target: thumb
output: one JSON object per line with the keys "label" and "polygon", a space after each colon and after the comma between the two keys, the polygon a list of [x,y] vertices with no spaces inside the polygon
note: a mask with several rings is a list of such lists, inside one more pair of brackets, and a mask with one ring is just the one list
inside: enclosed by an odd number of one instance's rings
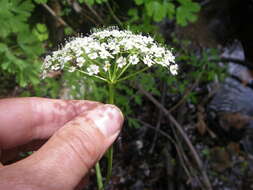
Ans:
{"label": "thumb", "polygon": [[[101,157],[114,141],[117,137],[120,131],[123,121],[123,116],[119,109],[111,105],[101,105],[90,111],[85,112],[69,122],[55,133],[43,147],[29,157],[13,165],[7,166],[5,172],[0,173],[0,188],[2,190],[1,181],[8,180],[9,178],[8,184],[12,183],[14,185],[3,189],[34,189],[67,190],[74,189],[89,170]],[[19,188],[14,187],[18,183]]]}

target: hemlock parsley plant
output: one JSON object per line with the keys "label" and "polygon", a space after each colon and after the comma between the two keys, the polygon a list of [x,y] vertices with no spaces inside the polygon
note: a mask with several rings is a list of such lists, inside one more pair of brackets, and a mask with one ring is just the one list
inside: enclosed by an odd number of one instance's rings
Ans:
{"label": "hemlock parsley plant", "polygon": [[[44,78],[51,72],[63,70],[70,72],[80,72],[87,76],[89,76],[104,81],[108,86],[109,92],[108,103],[113,104],[114,102],[114,90],[116,84],[132,77],[152,67],[161,66],[167,68],[171,75],[176,75],[178,70],[178,66],[174,61],[175,58],[170,50],[156,43],[152,37],[139,34],[135,34],[130,31],[124,30],[120,30],[115,27],[94,31],[88,36],[83,36],[74,38],[68,42],[60,49],[47,56],[42,67],[42,77]],[[107,152],[108,164],[106,182],[108,183],[111,175],[113,151],[111,147]],[[96,171],[99,190],[104,190],[102,176],[100,171],[99,162],[96,165]]]}

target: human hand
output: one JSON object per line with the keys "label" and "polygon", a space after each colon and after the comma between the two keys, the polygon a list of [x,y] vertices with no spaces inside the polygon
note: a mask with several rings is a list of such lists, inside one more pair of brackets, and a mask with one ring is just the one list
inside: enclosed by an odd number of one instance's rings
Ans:
{"label": "human hand", "polygon": [[[4,99],[0,100],[0,160],[3,164],[0,162],[0,190],[70,190],[75,189],[89,170],[101,157],[118,136],[123,122],[123,117],[121,112],[114,106],[101,104],[97,102],[88,101],[66,100],[57,100],[41,98],[15,98],[11,99]],[[11,157],[13,158],[20,149],[25,150],[34,150],[35,146],[34,142],[40,140],[45,140],[49,139],[41,148],[28,157],[24,159],[9,165],[3,165]]]}

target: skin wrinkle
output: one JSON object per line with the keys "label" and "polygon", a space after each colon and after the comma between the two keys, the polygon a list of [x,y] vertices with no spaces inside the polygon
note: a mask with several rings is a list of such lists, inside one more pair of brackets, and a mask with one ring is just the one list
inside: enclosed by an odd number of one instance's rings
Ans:
{"label": "skin wrinkle", "polygon": [[[40,139],[51,137],[47,134],[51,134],[59,128],[59,125],[63,125],[67,123],[77,116],[82,112],[96,108],[100,103],[95,102],[85,101],[81,102],[73,100],[60,100],[61,102],[56,102],[52,105],[57,109],[54,109],[54,112],[50,114],[53,118],[51,124],[48,124],[48,121],[44,120],[40,125],[37,125],[35,134],[35,138]],[[36,109],[38,113],[43,112],[38,104]],[[66,104],[64,106],[62,103],[62,101]],[[59,118],[58,120],[54,118]],[[68,117],[67,121],[66,117]],[[68,110],[68,112],[65,111]],[[63,114],[60,113],[63,112]],[[50,115],[46,114],[44,115]],[[51,129],[51,131],[48,130]],[[44,109],[46,108],[41,108]],[[45,130],[47,131],[42,131]]]}
{"label": "skin wrinkle", "polygon": [[[7,100],[8,103],[0,101],[0,110],[6,108],[10,110],[10,113],[18,113],[14,104],[21,103],[19,110],[26,118],[27,124],[35,124],[40,125],[37,119],[43,123],[44,130],[48,129],[47,135],[53,135],[40,149],[30,156],[13,164],[2,167],[0,165],[0,189],[23,190],[74,190],[96,161],[100,158],[116,138],[119,132],[113,135],[104,135],[103,126],[107,129],[117,124],[120,130],[123,120],[117,111],[113,115],[113,109],[109,107],[105,108],[103,104],[99,104],[95,102],[85,101],[70,101],[54,100],[38,98],[31,99],[19,99]],[[2,119],[5,124],[9,124],[8,119],[13,128],[0,127],[0,137],[5,136],[7,141],[9,133],[5,133],[5,129],[17,133],[16,128],[17,123],[13,114],[9,114],[7,118],[2,115]],[[33,104],[33,100],[39,103],[32,106],[37,106],[38,114],[32,113],[33,117],[30,117],[31,112],[27,112],[27,103]],[[28,143],[32,139],[21,139],[26,137],[19,134],[16,137],[22,140],[24,147],[31,148],[35,148]],[[31,132],[25,130],[30,130],[30,126],[18,126],[22,128],[24,133]],[[61,120],[54,117],[65,117]],[[102,118],[110,116],[108,120]],[[51,129],[57,130],[55,134]],[[16,139],[12,143],[18,143]],[[10,143],[10,140],[3,143]],[[19,150],[20,146],[15,149]],[[37,116],[42,114],[42,117]],[[38,141],[38,146],[41,144]],[[68,117],[75,117],[71,119]],[[33,122],[29,121],[31,118]],[[97,105],[103,105],[101,107]],[[46,115],[47,117],[43,119]]]}
{"label": "skin wrinkle", "polygon": [[[102,103],[90,101],[82,100],[58,100],[43,98],[31,97],[33,98],[14,98],[4,99],[0,100],[0,110],[2,114],[2,110],[13,110],[9,115],[13,115],[17,114],[17,106],[22,115],[23,113],[25,119],[28,114],[29,121],[26,121],[25,124],[18,122],[21,126],[23,130],[19,131],[14,128],[19,128],[13,124],[17,122],[11,118],[11,119],[4,117],[2,119],[2,129],[0,125],[0,148],[10,149],[10,148],[14,151],[4,151],[4,162],[8,162],[8,160],[14,160],[12,161],[18,160],[18,152],[22,150],[25,146],[29,146],[29,142],[38,139],[46,139],[50,137],[55,131],[66,123],[73,119],[79,113],[93,109],[95,109],[98,105],[102,105]],[[61,106],[57,105],[59,111],[60,108],[63,113],[56,117],[63,118],[63,121],[60,123],[56,123],[60,121],[54,119],[55,123],[50,122],[53,120],[50,116],[52,116],[51,112],[55,112],[55,108],[52,104],[56,103],[62,104]],[[27,144],[18,149],[13,147],[17,144],[21,145],[23,144]],[[11,133],[10,134],[12,127],[15,132],[16,136]],[[69,111],[66,113],[66,105]],[[11,122],[6,123],[5,120],[7,121],[10,120]],[[8,127],[4,127],[8,125],[7,124],[12,126]],[[11,155],[9,159],[6,156]],[[16,154],[9,154],[13,152]]]}
{"label": "skin wrinkle", "polygon": [[[4,175],[2,177],[1,173],[2,174],[0,171],[0,179],[3,179],[1,180],[0,181],[0,188],[5,190],[9,189],[14,190],[26,190],[31,189],[35,190],[37,188],[31,188],[33,184],[32,181],[34,181],[30,179],[29,176],[34,176],[34,171],[30,168],[32,167],[26,168],[28,167],[20,166],[18,168],[17,164],[13,164],[13,165],[6,166],[3,168],[2,169]],[[21,178],[18,176],[22,176],[22,178]],[[28,183],[26,182],[30,181],[30,183]],[[0,170],[1,172],[1,168]]]}
{"label": "skin wrinkle", "polygon": [[[58,145],[58,147],[60,142],[62,149],[60,150],[66,152],[63,154],[73,157],[72,160],[76,162],[78,159],[75,154],[72,153],[72,150],[76,150],[78,152],[82,151],[82,155],[79,154],[82,159],[86,160],[87,166],[85,171],[83,167],[73,167],[79,170],[75,172],[73,170],[71,173],[80,173],[81,171],[81,175],[79,174],[80,180],[84,173],[82,172],[88,171],[88,170],[98,157],[101,157],[101,154],[105,152],[105,145],[109,143],[105,141],[105,137],[103,135],[95,126],[89,127],[89,126],[93,124],[88,123],[84,123],[83,118],[77,118],[77,123],[81,122],[82,126],[83,127],[74,126],[77,129],[82,131],[79,136],[78,131],[74,132],[75,136],[74,134],[72,138],[73,130],[73,124],[69,123],[55,134],[53,138],[56,140],[57,138]],[[91,153],[84,152],[87,151],[83,149],[82,144],[80,147],[78,144],[76,148],[81,147],[79,151],[76,149],[72,149],[68,144],[69,140],[73,140],[77,134],[79,140],[80,139],[81,140],[88,145],[84,145],[85,147],[89,147],[91,148],[87,150],[94,149],[95,151]],[[75,164],[79,165],[83,165],[83,162],[80,162],[80,164],[76,163]],[[78,142],[77,145],[79,142],[77,141],[73,141],[73,144],[74,143]],[[70,164],[66,163],[63,165],[68,165]],[[64,168],[63,172],[67,171]],[[62,164],[57,161],[56,163]],[[39,163],[40,167],[41,169],[41,165]],[[60,152],[57,154],[61,154]],[[57,150],[57,147],[53,147],[56,148]],[[60,136],[61,138],[58,137]]]}
{"label": "skin wrinkle", "polygon": [[[84,121],[77,121],[82,119],[80,117],[73,122],[70,122],[68,127],[75,127],[75,129],[70,132],[64,131],[68,136],[74,136],[70,139],[73,139],[77,141],[70,141],[69,145],[71,146],[73,151],[78,155],[81,161],[85,161],[86,159],[86,164],[85,162],[84,165],[91,165],[94,163],[94,159],[97,160],[101,157],[97,154],[104,151],[99,143],[104,143],[105,136],[98,130],[95,124],[92,120],[88,119],[85,118]],[[85,128],[80,126],[80,122],[86,123],[85,124]],[[60,132],[55,134],[59,136],[62,133],[59,131]],[[80,155],[80,152],[86,152],[86,154],[84,154]],[[83,155],[90,156],[88,157],[83,157]],[[81,115],[85,115],[87,114],[83,114]],[[75,131],[76,130],[78,130],[80,130],[79,131]],[[74,130],[75,134],[74,133],[73,134]]]}
{"label": "skin wrinkle", "polygon": [[[67,152],[71,155],[73,155],[77,156],[77,157],[80,161],[80,163],[82,163],[84,170],[87,171],[91,168],[89,168],[89,162],[91,161],[87,162],[88,159],[86,157],[85,159],[83,158],[82,157],[76,147],[77,146],[72,144],[74,143],[71,142],[69,143],[67,143],[67,144],[74,153],[74,154],[69,153],[72,151]],[[89,152],[86,147],[85,145],[83,148],[86,151],[83,151],[87,153],[86,154],[88,153],[89,156]],[[60,138],[64,141],[65,139],[61,136],[57,136]],[[89,159],[90,161],[90,158]]]}

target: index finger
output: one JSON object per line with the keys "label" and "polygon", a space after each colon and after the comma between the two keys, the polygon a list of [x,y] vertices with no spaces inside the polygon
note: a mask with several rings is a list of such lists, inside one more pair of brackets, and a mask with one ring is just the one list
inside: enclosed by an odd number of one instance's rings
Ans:
{"label": "index finger", "polygon": [[6,149],[10,148],[27,143],[33,140],[38,139],[44,139],[49,137],[58,129],[66,123],[81,113],[94,108],[101,103],[91,101],[81,100],[61,100],[42,98],[37,98],[18,98],[0,99],[0,149]]}

